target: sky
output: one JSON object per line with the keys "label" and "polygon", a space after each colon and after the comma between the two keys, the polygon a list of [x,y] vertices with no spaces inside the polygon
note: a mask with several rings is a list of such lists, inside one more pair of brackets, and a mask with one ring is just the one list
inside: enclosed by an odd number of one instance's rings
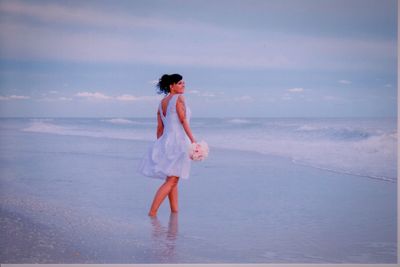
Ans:
{"label": "sky", "polygon": [[113,0],[59,1],[55,0],[15,1],[0,0],[0,117],[155,117],[158,103],[162,96],[157,94],[155,84],[162,74],[180,73],[184,78],[186,85],[185,97],[194,117],[397,117],[397,0],[200,0]]}

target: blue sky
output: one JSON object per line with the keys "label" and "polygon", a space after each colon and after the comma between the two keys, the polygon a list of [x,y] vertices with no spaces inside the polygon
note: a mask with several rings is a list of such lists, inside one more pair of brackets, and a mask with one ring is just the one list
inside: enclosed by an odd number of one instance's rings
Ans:
{"label": "blue sky", "polygon": [[154,83],[163,73],[181,73],[186,81],[186,97],[194,117],[392,117],[397,115],[397,1],[393,0],[305,0],[189,1],[185,0],[163,1],[12,1],[0,0],[0,116],[65,117],[154,117],[160,96],[156,94]]}

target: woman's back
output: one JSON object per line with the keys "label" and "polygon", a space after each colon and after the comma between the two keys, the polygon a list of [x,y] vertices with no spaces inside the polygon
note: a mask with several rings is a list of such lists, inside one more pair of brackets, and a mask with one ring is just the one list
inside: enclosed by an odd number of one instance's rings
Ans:
{"label": "woman's back", "polygon": [[[172,132],[179,135],[183,135],[181,138],[188,139],[185,133],[179,118],[177,110],[177,105],[178,99],[181,94],[172,94],[172,96],[168,96],[161,101],[159,106],[159,110],[160,116],[162,120],[164,128],[164,134],[172,134]],[[189,122],[190,118],[190,111],[188,107],[185,107],[186,114],[186,118]]]}

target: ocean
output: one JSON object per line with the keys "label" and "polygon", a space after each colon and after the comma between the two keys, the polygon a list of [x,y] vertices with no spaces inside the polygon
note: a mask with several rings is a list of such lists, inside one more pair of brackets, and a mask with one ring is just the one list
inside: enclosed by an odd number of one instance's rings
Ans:
{"label": "ocean", "polygon": [[152,199],[162,181],[142,176],[136,170],[139,162],[156,136],[156,118],[2,118],[0,122],[0,216],[0,263],[343,263],[397,263],[397,119],[351,118],[193,118],[190,124],[197,139],[206,141],[210,147],[209,158],[202,162],[193,162],[190,178],[179,182],[179,214],[174,216],[170,214],[167,200],[160,208],[158,218],[150,219],[147,215]]}
{"label": "ocean", "polygon": [[[396,119],[383,118],[373,119],[337,119],[333,118],[317,119],[232,118],[205,118],[192,120],[192,128],[198,139],[204,139],[212,147],[232,149],[242,151],[248,151],[289,158],[295,163],[342,173],[357,175],[369,178],[386,180],[392,182],[396,181],[397,173],[397,126]],[[103,138],[150,141],[155,139],[155,119],[102,118],[98,119],[3,119],[2,124],[3,129],[7,128],[21,131],[63,135],[85,136],[95,138]]]}

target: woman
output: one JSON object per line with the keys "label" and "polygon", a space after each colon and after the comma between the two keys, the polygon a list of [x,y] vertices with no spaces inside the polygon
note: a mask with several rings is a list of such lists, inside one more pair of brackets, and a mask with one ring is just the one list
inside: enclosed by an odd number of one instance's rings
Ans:
{"label": "woman", "polygon": [[156,216],[159,207],[166,197],[168,196],[172,214],[178,212],[178,189],[177,185],[180,178],[187,179],[189,175],[191,161],[188,154],[189,142],[194,143],[196,142],[189,125],[190,111],[186,106],[183,94],[185,90],[185,83],[182,79],[182,75],[176,74],[170,75],[166,74],[160,78],[158,83],[159,93],[163,93],[167,95],[161,100],[157,113],[157,118],[158,122],[157,129],[157,139],[149,150],[148,153],[142,161],[139,167],[139,171],[144,175],[165,180],[158,190],[155,196],[148,215],[152,217]]}

